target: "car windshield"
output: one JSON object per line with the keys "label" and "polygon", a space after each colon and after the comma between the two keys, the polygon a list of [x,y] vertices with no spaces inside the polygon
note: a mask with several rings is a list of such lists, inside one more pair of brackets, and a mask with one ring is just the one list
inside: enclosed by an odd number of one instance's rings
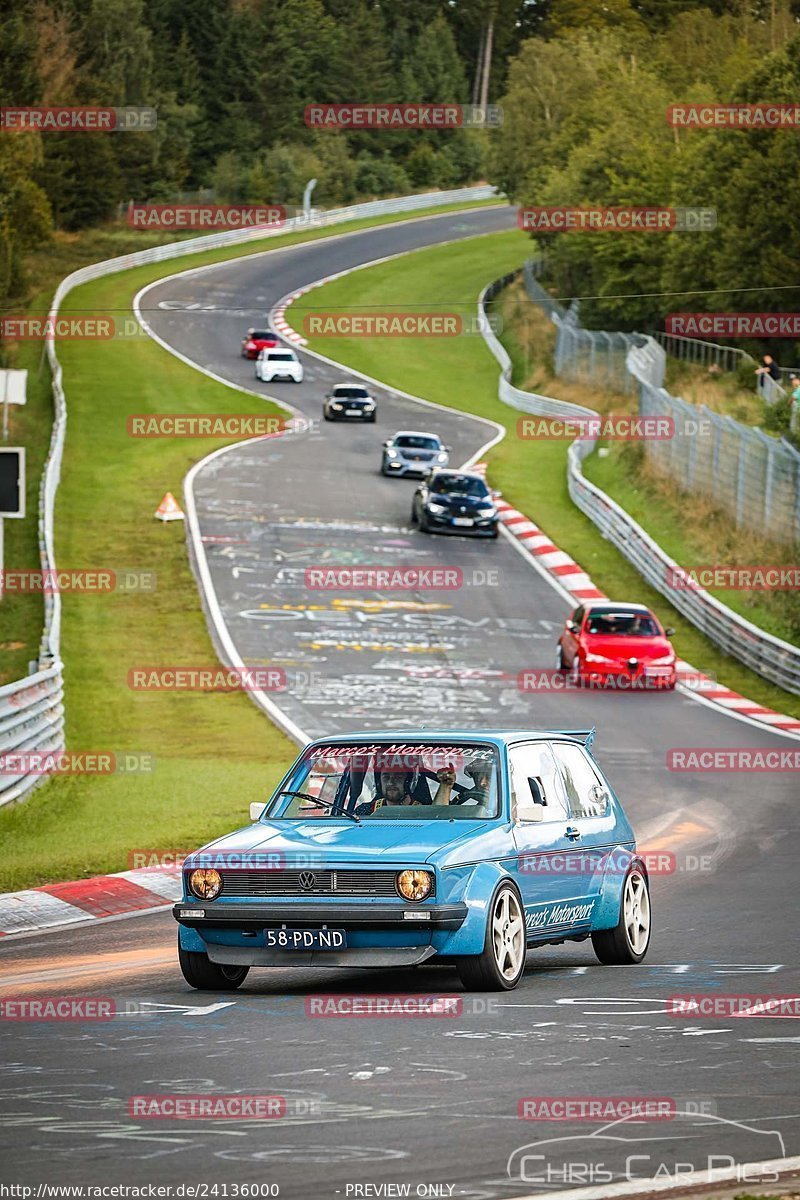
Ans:
{"label": "car windshield", "polygon": [[366,399],[369,395],[368,391],[363,387],[351,386],[336,386],[334,389],[334,394],[336,398],[351,399]]}
{"label": "car windshield", "polygon": [[403,449],[412,449],[435,450],[439,449],[440,443],[437,438],[430,436],[404,435],[394,438],[394,446]]}
{"label": "car windshield", "polygon": [[266,815],[266,819],[337,821],[355,816],[361,821],[393,820],[486,819],[496,816],[499,808],[497,755],[493,747],[485,744],[459,744],[443,742],[405,743],[387,742],[370,743],[342,743],[308,748],[286,785],[286,790],[277,794]]}
{"label": "car windshield", "polygon": [[489,495],[488,487],[482,479],[461,475],[442,475],[436,477],[432,484],[432,490],[439,494],[450,495],[464,495],[472,497],[481,497]]}
{"label": "car windshield", "polygon": [[250,336],[251,340],[276,340],[276,336],[270,331],[254,331]]}
{"label": "car windshield", "polygon": [[589,615],[587,620],[586,631],[590,634],[610,636],[642,636],[651,637],[660,635],[655,621],[649,614],[636,612],[602,611],[592,611]]}

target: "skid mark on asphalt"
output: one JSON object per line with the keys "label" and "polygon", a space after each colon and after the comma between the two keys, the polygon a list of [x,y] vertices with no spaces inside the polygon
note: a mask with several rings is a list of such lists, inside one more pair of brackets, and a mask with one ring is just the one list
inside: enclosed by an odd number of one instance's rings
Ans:
{"label": "skid mark on asphalt", "polygon": [[174,942],[145,949],[105,953],[98,955],[73,957],[68,955],[49,960],[50,965],[24,969],[24,960],[4,961],[3,975],[0,984],[0,994],[18,994],[22,990],[27,992],[44,985],[69,983],[72,979],[84,986],[93,981],[100,985],[111,975],[135,975],[157,968],[177,966]]}

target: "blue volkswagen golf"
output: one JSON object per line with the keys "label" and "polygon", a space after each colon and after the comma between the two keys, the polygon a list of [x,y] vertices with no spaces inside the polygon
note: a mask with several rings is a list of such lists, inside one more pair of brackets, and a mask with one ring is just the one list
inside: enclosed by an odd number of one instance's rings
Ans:
{"label": "blue volkswagen golf", "polygon": [[647,870],[620,802],[591,754],[594,730],[447,732],[421,734],[417,731],[324,738],[305,747],[269,801],[250,806],[253,823],[195,852],[184,862],[183,899],[173,909],[179,928],[179,961],[185,980],[199,990],[226,990],[240,986],[251,967],[407,967],[430,961],[454,965],[467,990],[512,990],[522,977],[528,947],[589,939],[602,963],[635,964],[645,958],[650,936],[650,902]]}

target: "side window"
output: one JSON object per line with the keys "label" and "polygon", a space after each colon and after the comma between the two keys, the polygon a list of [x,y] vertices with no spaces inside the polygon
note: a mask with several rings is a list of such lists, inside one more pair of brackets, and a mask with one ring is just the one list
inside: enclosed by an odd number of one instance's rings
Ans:
{"label": "side window", "polygon": [[562,743],[558,743],[553,747],[558,760],[559,769],[572,814],[576,818],[598,817],[606,815],[609,809],[609,799],[607,787],[595,771],[583,749],[576,745]]}
{"label": "side window", "polygon": [[580,629],[582,624],[585,612],[584,607],[580,606],[572,614],[570,620]]}
{"label": "side window", "polygon": [[528,779],[533,778],[538,781],[545,799],[544,816],[545,821],[565,821],[568,816],[568,810],[558,769],[550,749],[545,742],[510,747],[509,754],[511,773],[512,798],[515,812],[517,802],[531,804],[532,796]]}

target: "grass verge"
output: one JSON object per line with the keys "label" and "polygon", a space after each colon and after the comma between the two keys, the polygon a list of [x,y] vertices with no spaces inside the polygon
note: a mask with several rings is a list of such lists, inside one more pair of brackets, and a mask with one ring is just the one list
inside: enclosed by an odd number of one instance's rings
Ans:
{"label": "grass verge", "polygon": [[[180,850],[194,847],[246,821],[248,803],[267,794],[297,750],[242,694],[131,692],[126,685],[129,666],[167,664],[212,665],[216,662],[187,560],[183,522],[161,525],[152,514],[167,489],[180,498],[182,481],[190,465],[226,441],[130,440],[125,421],[131,412],[241,413],[278,411],[268,403],[219,384],[177,360],[146,337],[106,342],[60,342],[69,413],[67,442],[56,511],[56,560],[60,566],[130,568],[154,572],[158,586],[153,592],[63,596],[62,655],[67,667],[67,743],[70,749],[138,752],[153,756],[156,769],[146,774],[56,777],[22,803],[0,810],[0,891],[127,868],[129,852],[138,849]],[[180,270],[340,232],[335,228],[289,235],[115,274],[78,288],[65,301],[64,312],[130,311],[131,298],[144,284]],[[41,630],[41,602],[25,596],[26,605],[0,604],[3,639],[23,640],[12,632],[16,621],[24,622],[26,649],[14,651],[17,675],[26,671],[28,658],[35,656]],[[39,469],[49,438],[51,405],[45,372],[35,379],[17,436],[36,438]],[[37,482],[32,477],[31,514],[6,550],[8,566],[39,566],[35,535]],[[46,312],[49,293],[43,278],[31,309]],[[376,219],[345,225],[343,232],[387,222]],[[62,274],[80,264],[74,259],[59,259]],[[29,345],[21,353],[38,355],[42,347]]]}
{"label": "grass verge", "polygon": [[[464,412],[490,418],[506,426],[510,434],[490,452],[491,479],[508,500],[532,517],[556,542],[589,572],[599,587],[612,597],[634,598],[655,608],[676,631],[674,640],[678,654],[731,688],[777,710],[800,717],[800,699],[767,682],[715,647],[659,594],[642,580],[637,571],[608,543],[600,537],[595,526],[570,502],[566,481],[566,442],[525,441],[516,436],[517,415],[497,399],[498,366],[480,337],[466,337],[416,341],[412,355],[403,339],[318,339],[312,347],[391,385]],[[333,311],[355,307],[380,310],[392,306],[473,311],[477,295],[487,282],[519,266],[530,253],[530,241],[517,231],[483,237],[466,243],[422,250],[385,264],[361,270],[327,284],[315,293],[315,304]],[[531,361],[530,345],[522,347],[509,326],[502,339],[514,363],[515,378],[527,380],[523,385],[545,392],[546,370],[538,352]],[[557,396],[587,403],[587,389],[575,384],[565,386],[559,381]],[[605,397],[608,407],[618,411],[623,398]]]}

